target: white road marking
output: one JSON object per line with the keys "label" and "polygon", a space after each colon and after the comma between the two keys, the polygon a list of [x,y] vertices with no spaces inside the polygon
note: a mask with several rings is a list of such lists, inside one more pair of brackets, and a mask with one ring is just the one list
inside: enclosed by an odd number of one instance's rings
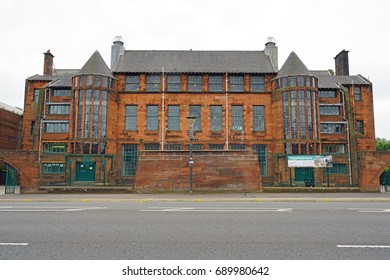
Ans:
{"label": "white road marking", "polygon": [[217,208],[187,207],[148,207],[148,209],[142,209],[139,211],[144,212],[291,212],[293,208]]}
{"label": "white road marking", "polygon": [[0,246],[24,246],[29,245],[29,243],[0,243]]}
{"label": "white road marking", "polygon": [[390,249],[390,245],[337,245],[338,248],[381,248]]}
{"label": "white road marking", "polygon": [[7,206],[5,207],[0,207],[0,212],[73,212],[78,211],[99,210],[103,210],[108,208],[106,207],[81,207],[83,208],[72,207],[58,206],[60,207],[52,206]]}
{"label": "white road marking", "polygon": [[390,213],[390,209],[382,208],[348,208],[348,210],[353,211],[357,211],[361,213]]}

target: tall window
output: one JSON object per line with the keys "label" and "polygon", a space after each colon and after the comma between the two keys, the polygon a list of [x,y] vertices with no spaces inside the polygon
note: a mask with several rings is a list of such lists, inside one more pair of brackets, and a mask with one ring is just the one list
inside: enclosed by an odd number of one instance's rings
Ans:
{"label": "tall window", "polygon": [[265,127],[264,112],[264,106],[260,106],[254,105],[252,109],[253,121],[253,130],[256,131],[265,131]]}
{"label": "tall window", "polygon": [[244,129],[244,117],[243,106],[241,105],[233,105],[232,108],[232,130],[235,131],[243,131]]}
{"label": "tall window", "polygon": [[90,138],[91,118],[91,112],[92,94],[92,90],[88,89],[87,91],[86,98],[85,112],[84,127],[84,138]]}
{"label": "tall window", "polygon": [[178,105],[169,105],[168,108],[168,131],[176,131],[180,130],[180,106]]}
{"label": "tall window", "polygon": [[127,105],[125,109],[126,109],[125,114],[125,130],[133,131],[137,130],[137,105]]}
{"label": "tall window", "polygon": [[202,90],[202,75],[188,75],[188,86],[187,91],[190,92],[201,92]]}
{"label": "tall window", "polygon": [[305,83],[305,77],[303,76],[298,76],[298,87],[303,87]]}
{"label": "tall window", "polygon": [[102,103],[101,118],[100,138],[106,138],[107,124],[107,101],[108,95],[107,91],[102,91],[102,100],[101,105]]}
{"label": "tall window", "polygon": [[284,137],[285,139],[289,139],[290,137],[290,133],[289,110],[289,105],[288,92],[283,92],[283,121],[284,133]]}
{"label": "tall window", "polygon": [[305,103],[305,93],[303,90],[299,90],[298,93],[298,103],[299,117],[300,137],[302,138],[306,138],[306,122]]}
{"label": "tall window", "polygon": [[168,74],[167,81],[167,91],[170,92],[180,92],[181,90],[181,75],[179,74]]}
{"label": "tall window", "polygon": [[354,89],[354,97],[355,101],[361,101],[362,99],[361,91],[360,86],[355,86]]}
{"label": "tall window", "polygon": [[133,176],[135,175],[136,167],[138,156],[138,145],[134,144],[126,144],[122,146],[122,172],[123,176]]}
{"label": "tall window", "polygon": [[356,123],[356,133],[360,134],[364,134],[364,122],[360,120],[357,120]]}
{"label": "tall window", "polygon": [[149,92],[159,92],[160,90],[160,75],[158,74],[147,74],[146,77],[146,91]]}
{"label": "tall window", "polygon": [[223,90],[223,76],[221,75],[209,75],[209,92],[222,92]]}
{"label": "tall window", "polygon": [[39,99],[39,97],[40,89],[34,89],[33,98],[33,102],[38,103]]}
{"label": "tall window", "polygon": [[251,91],[254,92],[264,92],[264,76],[256,75],[251,75],[250,79]]}
{"label": "tall window", "polygon": [[222,129],[222,106],[216,105],[211,105],[210,108],[210,130],[213,131],[221,131]]}
{"label": "tall window", "polygon": [[259,165],[260,165],[260,175],[265,176],[267,176],[268,172],[267,159],[267,145],[257,144],[255,144],[251,147],[257,152]]}
{"label": "tall window", "polygon": [[292,138],[298,138],[298,124],[297,107],[296,109],[297,102],[296,91],[291,91],[290,94],[290,101],[291,119],[291,126]]}
{"label": "tall window", "polygon": [[196,118],[196,120],[194,126],[194,130],[196,131],[200,131],[201,129],[201,106],[199,105],[190,105],[190,116],[195,116]]}
{"label": "tall window", "polygon": [[139,91],[140,80],[140,76],[136,74],[129,74],[131,75],[126,75],[125,80],[125,91],[129,91],[133,92],[135,91]]}
{"label": "tall window", "polygon": [[230,78],[230,91],[233,92],[243,92],[244,90],[244,76],[242,75],[231,75]]}
{"label": "tall window", "polygon": [[146,130],[158,130],[158,106],[156,105],[147,105],[146,120]]}
{"label": "tall window", "polygon": [[289,79],[289,83],[290,87],[296,87],[297,85],[296,81],[296,77],[294,76],[290,76]]}

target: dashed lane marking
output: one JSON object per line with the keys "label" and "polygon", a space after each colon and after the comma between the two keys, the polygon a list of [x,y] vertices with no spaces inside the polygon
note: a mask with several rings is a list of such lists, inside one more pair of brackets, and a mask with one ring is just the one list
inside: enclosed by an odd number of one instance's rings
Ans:
{"label": "dashed lane marking", "polygon": [[139,211],[144,212],[291,212],[293,208],[218,208],[198,207],[148,207],[148,209],[142,209]]}
{"label": "dashed lane marking", "polygon": [[29,245],[29,243],[0,243],[0,246],[25,246]]}
{"label": "dashed lane marking", "polygon": [[0,207],[0,212],[75,212],[80,211],[99,210],[103,210],[108,208],[106,207],[78,207],[54,206],[52,207],[48,206],[42,207],[44,206],[2,206],[4,207]]}
{"label": "dashed lane marking", "polygon": [[390,249],[390,245],[337,245],[338,248],[375,248],[386,249]]}

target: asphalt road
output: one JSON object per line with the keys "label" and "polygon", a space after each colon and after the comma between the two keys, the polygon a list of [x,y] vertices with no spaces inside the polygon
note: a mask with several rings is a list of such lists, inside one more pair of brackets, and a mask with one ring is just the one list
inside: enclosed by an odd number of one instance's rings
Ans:
{"label": "asphalt road", "polygon": [[311,260],[390,259],[390,202],[225,202],[102,202],[77,203],[73,202],[1,202],[0,207],[0,259],[129,259],[248,259]]}

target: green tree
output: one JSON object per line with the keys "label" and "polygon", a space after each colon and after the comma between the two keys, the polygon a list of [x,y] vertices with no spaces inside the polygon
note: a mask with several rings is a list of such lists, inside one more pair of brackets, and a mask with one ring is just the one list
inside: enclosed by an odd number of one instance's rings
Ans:
{"label": "green tree", "polygon": [[388,140],[384,138],[376,138],[376,148],[377,150],[386,151],[390,151],[390,140]]}

